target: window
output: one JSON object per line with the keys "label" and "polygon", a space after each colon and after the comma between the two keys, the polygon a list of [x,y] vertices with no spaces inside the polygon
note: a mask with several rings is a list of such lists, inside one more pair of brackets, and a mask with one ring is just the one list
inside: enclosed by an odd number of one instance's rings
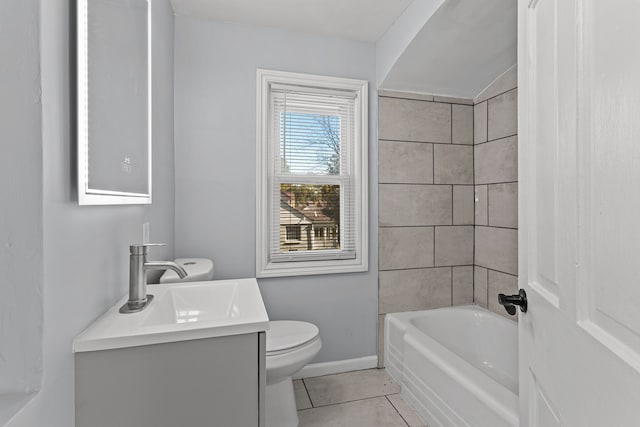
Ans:
{"label": "window", "polygon": [[290,225],[286,226],[286,240],[289,241],[300,241],[301,239],[301,226],[297,225]]}
{"label": "window", "polygon": [[257,276],[264,277],[367,271],[367,81],[258,70],[257,139]]}

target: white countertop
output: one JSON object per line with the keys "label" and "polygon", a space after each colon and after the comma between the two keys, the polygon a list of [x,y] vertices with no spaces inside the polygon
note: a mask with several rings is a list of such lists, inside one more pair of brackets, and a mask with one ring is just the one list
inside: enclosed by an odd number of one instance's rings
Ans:
{"label": "white countertop", "polygon": [[73,352],[86,352],[216,337],[261,332],[269,329],[269,319],[255,278],[200,282],[149,285],[146,293],[154,295],[154,299],[146,309],[136,313],[124,314],[119,313],[119,309],[127,300],[126,295],[73,340]]}

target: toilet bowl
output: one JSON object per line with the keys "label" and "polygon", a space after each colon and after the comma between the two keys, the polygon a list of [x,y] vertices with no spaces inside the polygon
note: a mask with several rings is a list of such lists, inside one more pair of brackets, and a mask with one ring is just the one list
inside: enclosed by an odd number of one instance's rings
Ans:
{"label": "toilet bowl", "polygon": [[[318,327],[305,321],[269,321],[270,328],[266,334],[266,379],[265,402],[265,415],[266,427],[298,427],[298,419],[292,380],[292,376],[310,362],[317,355],[321,348],[321,343]],[[181,279],[172,271],[166,271],[160,279],[160,283],[188,282],[206,280],[211,280],[213,276],[213,262],[207,259],[195,258],[179,258],[174,261],[182,266],[188,273],[187,278]]]}
{"label": "toilet bowl", "polygon": [[310,362],[318,353],[321,347],[318,327],[310,323],[297,321],[271,321],[266,336],[266,390],[265,399],[266,405],[265,409],[266,427],[298,427],[298,419],[292,380],[292,376]]}

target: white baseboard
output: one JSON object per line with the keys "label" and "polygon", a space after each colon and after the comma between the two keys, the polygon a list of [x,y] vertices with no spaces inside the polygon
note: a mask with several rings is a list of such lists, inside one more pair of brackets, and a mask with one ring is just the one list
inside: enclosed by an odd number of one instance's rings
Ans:
{"label": "white baseboard", "polygon": [[357,358],[335,361],[309,364],[293,376],[294,379],[314,377],[353,371],[373,368],[377,368],[377,356],[374,355]]}

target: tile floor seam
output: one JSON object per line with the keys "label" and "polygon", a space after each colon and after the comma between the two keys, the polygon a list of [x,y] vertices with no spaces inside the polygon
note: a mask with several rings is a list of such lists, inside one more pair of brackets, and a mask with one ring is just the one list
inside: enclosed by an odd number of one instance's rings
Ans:
{"label": "tile floor seam", "polygon": [[396,412],[404,422],[405,423],[407,427],[410,427],[408,422],[407,421],[404,417],[389,398],[389,395],[385,395],[386,400],[389,402]]}
{"label": "tile floor seam", "polygon": [[386,398],[386,394],[381,396],[375,396],[358,399],[351,400],[333,403],[328,404],[319,406],[314,406],[310,408],[302,409],[297,410],[297,412],[308,411],[308,410],[325,408],[336,406],[344,404],[358,402],[368,400],[383,398]]}
{"label": "tile floor seam", "polygon": [[[317,384],[314,378],[301,378],[300,384],[304,387],[308,400],[306,408],[298,410],[301,420],[301,426],[312,427],[325,426],[324,422],[332,426],[343,425],[348,419],[352,426],[365,425],[357,423],[360,418],[354,418],[358,408],[379,408],[380,414],[371,419],[371,426],[382,427],[396,426],[400,427],[423,426],[423,422],[413,418],[414,410],[410,406],[405,407],[404,401],[400,396],[400,388],[386,389],[391,384],[395,384],[392,378],[378,374],[386,370],[372,369],[360,372],[364,376],[354,375],[357,371],[327,375],[325,377],[339,377],[344,376],[343,380],[350,379],[358,383],[371,375],[374,375],[362,383],[365,388],[356,387],[358,394],[349,396],[355,390],[343,390],[339,382],[331,381],[323,387],[318,388],[324,381]],[[341,396],[347,400],[332,402],[323,398],[322,394],[332,394],[332,387],[336,387],[337,397]],[[320,401],[312,402],[311,396],[321,392]],[[378,384],[382,389],[377,388],[365,390],[373,385],[371,381]],[[299,395],[304,396],[302,389],[298,389]],[[352,384],[349,380],[352,389],[358,384]],[[328,403],[318,404],[323,401]],[[367,391],[371,394],[362,393]]]}
{"label": "tile floor seam", "polygon": [[320,408],[324,408],[332,406],[341,405],[341,404],[357,402],[367,400],[381,398],[381,397],[386,398],[387,395],[374,395],[376,396],[371,396],[358,399],[347,400],[333,403],[330,403],[322,405],[317,406],[313,406],[313,401],[312,404],[312,408],[302,409],[304,410]]}
{"label": "tile floor seam", "polygon": [[[303,385],[308,398],[310,403],[313,409],[315,407],[308,389],[304,378],[301,378],[301,381]],[[309,408],[308,408],[306,409],[311,409]]]}

